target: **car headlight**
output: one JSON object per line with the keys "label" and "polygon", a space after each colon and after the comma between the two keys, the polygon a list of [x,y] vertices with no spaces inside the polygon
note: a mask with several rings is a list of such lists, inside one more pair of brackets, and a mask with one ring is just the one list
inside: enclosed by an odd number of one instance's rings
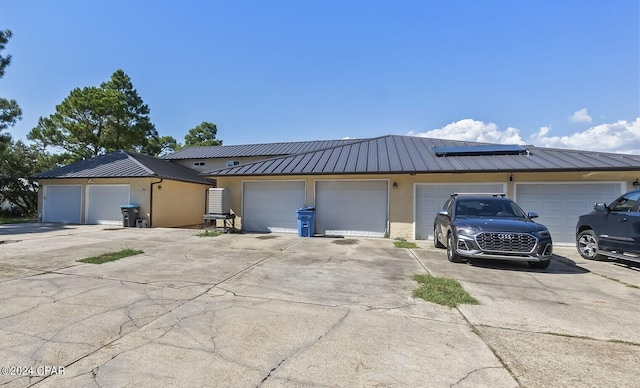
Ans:
{"label": "car headlight", "polygon": [[478,233],[479,229],[466,225],[464,226],[456,226],[454,227],[455,231],[459,234],[472,236]]}

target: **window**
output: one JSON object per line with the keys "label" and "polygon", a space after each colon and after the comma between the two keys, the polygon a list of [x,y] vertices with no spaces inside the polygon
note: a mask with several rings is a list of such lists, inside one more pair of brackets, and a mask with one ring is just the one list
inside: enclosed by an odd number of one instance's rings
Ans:
{"label": "window", "polygon": [[240,162],[239,161],[229,160],[226,162],[226,166],[228,167],[232,167],[240,164]]}
{"label": "window", "polygon": [[613,202],[610,206],[611,211],[616,211],[627,212],[632,210],[640,198],[640,192],[634,192],[632,193],[628,193]]}
{"label": "window", "polygon": [[193,165],[195,167],[201,166],[205,166],[205,162],[199,161],[201,162],[194,162]]}

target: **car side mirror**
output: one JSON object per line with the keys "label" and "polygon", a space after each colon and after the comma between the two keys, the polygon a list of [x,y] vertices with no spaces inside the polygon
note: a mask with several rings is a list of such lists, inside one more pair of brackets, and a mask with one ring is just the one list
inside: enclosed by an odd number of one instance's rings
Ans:
{"label": "car side mirror", "polygon": [[448,211],[444,210],[440,210],[438,213],[438,215],[445,216],[447,216],[448,218],[449,214]]}
{"label": "car side mirror", "polygon": [[597,211],[606,211],[607,209],[606,204],[604,203],[595,203],[594,205],[594,209]]}
{"label": "car side mirror", "polygon": [[529,219],[531,219],[538,218],[539,216],[537,212],[528,212],[528,214],[527,214]]}

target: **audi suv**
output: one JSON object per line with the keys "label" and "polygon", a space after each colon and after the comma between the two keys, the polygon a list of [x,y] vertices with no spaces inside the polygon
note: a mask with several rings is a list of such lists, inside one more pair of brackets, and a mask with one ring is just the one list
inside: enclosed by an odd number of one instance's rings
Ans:
{"label": "audi suv", "polygon": [[452,262],[464,262],[474,258],[507,260],[527,262],[530,267],[543,269],[549,266],[553,250],[551,235],[545,226],[534,221],[539,215],[534,212],[525,213],[518,205],[504,194],[466,194],[459,193],[451,195],[434,219],[434,245],[438,248],[447,248],[447,259]]}

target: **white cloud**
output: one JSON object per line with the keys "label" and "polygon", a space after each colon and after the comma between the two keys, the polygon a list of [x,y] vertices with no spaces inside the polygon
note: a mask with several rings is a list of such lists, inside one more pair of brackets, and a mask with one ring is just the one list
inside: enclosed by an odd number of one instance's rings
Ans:
{"label": "white cloud", "polygon": [[441,128],[419,133],[412,132],[408,135],[434,138],[492,143],[499,144],[532,144],[536,146],[544,147],[619,153],[640,154],[640,116],[633,121],[620,120],[614,123],[606,123],[593,126],[583,131],[564,136],[553,136],[551,127],[546,126],[540,128],[538,132],[528,137],[527,141],[523,140],[519,129],[511,127],[502,130],[494,123],[487,123],[471,119],[464,119],[448,124]]}
{"label": "white cloud", "polygon": [[605,152],[640,154],[640,117],[634,121],[629,122],[625,120],[621,120],[615,123],[607,123],[594,126],[582,132],[577,132],[567,136],[548,136],[550,132],[549,128],[544,127],[537,133],[531,136],[533,143],[538,146],[560,148],[564,148]]}
{"label": "white cloud", "polygon": [[574,114],[567,119],[571,122],[585,123],[589,123],[592,122],[592,119],[587,112],[587,108],[583,108],[573,113]]}
{"label": "white cloud", "polygon": [[518,129],[510,127],[504,130],[500,130],[496,124],[490,122],[488,123],[471,119],[464,119],[445,125],[444,127],[420,133],[411,132],[409,135],[434,138],[483,142],[505,144],[523,144],[525,143],[521,137]]}

